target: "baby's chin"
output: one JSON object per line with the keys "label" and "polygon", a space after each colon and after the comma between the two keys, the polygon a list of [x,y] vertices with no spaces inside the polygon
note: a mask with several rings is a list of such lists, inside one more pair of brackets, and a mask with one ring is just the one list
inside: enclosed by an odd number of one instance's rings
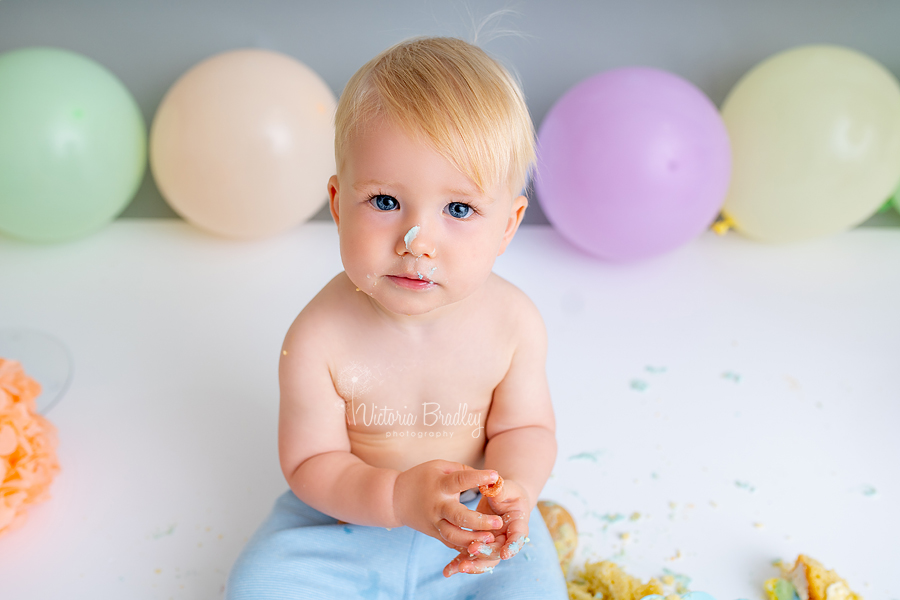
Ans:
{"label": "baby's chin", "polygon": [[419,317],[438,316],[447,308],[448,304],[443,302],[427,301],[430,299],[419,299],[416,301],[407,301],[399,300],[390,294],[386,294],[376,293],[367,294],[372,302],[379,310],[396,317]]}
{"label": "baby's chin", "polygon": [[441,297],[442,288],[438,285],[426,292],[411,292],[412,298],[402,298],[407,294],[387,293],[377,290],[373,293],[366,294],[373,305],[376,309],[392,317],[415,320],[418,318],[423,320],[436,319],[452,314],[465,303],[465,298],[459,299]]}

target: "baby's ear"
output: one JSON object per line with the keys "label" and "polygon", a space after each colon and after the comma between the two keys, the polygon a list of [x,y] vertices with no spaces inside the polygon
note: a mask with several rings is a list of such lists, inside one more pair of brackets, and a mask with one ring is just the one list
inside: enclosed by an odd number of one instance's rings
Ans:
{"label": "baby's ear", "polygon": [[503,254],[506,248],[514,236],[523,219],[528,204],[528,200],[526,196],[520,195],[513,200],[510,211],[506,227],[498,253],[498,256]]}
{"label": "baby's ear", "polygon": [[339,228],[339,187],[338,180],[336,175],[332,175],[329,180],[327,186],[329,201],[330,212],[335,223]]}

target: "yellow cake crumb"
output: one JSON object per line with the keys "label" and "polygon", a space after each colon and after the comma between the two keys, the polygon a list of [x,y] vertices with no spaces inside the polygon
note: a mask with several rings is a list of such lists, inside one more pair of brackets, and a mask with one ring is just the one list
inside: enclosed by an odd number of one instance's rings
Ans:
{"label": "yellow cake crumb", "polygon": [[671,561],[675,561],[680,559],[683,558],[683,554],[681,550],[677,549],[675,554],[667,559],[667,560]]}
{"label": "yellow cake crumb", "polygon": [[652,578],[645,584],[641,580],[626,573],[616,564],[610,561],[601,561],[594,563],[587,563],[574,580],[567,582],[570,600],[640,600],[649,594],[664,594],[663,585],[656,579]]}
{"label": "yellow cake crumb", "polygon": [[846,581],[834,571],[826,569],[820,562],[802,553],[794,563],[775,562],[782,572],[781,578],[772,578],[765,582],[764,589],[769,600],[791,600],[795,592],[801,600],[863,600],[860,595],[852,591]]}

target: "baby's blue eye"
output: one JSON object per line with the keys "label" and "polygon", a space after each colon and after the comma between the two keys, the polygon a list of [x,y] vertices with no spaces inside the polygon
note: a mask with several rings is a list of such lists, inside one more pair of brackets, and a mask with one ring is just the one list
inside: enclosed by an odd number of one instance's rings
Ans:
{"label": "baby's blue eye", "polygon": [[372,197],[370,201],[378,210],[385,211],[391,211],[396,209],[400,206],[398,202],[393,196],[379,194]]}
{"label": "baby's blue eye", "polygon": [[472,207],[467,204],[458,202],[452,202],[447,205],[446,210],[449,215],[458,219],[463,219],[469,216],[473,211]]}

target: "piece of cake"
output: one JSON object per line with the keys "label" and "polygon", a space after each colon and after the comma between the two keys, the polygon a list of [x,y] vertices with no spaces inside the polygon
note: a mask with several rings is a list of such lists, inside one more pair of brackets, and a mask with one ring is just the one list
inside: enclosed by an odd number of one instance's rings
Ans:
{"label": "piece of cake", "polygon": [[862,600],[861,596],[852,591],[846,581],[835,572],[827,569],[818,561],[806,555],[801,554],[793,564],[779,563],[783,577],[767,580],[764,587],[769,600],[792,600],[795,596],[801,600]]}
{"label": "piece of cake", "polygon": [[557,503],[546,500],[540,500],[537,506],[549,531],[557,552],[563,573],[567,574],[577,546],[578,538],[577,528],[574,520],[567,510]]}
{"label": "piece of cake", "polygon": [[664,595],[664,587],[657,579],[652,578],[645,584],[641,580],[628,574],[616,564],[610,561],[602,561],[594,563],[587,563],[582,571],[571,581],[567,582],[570,600],[640,600],[649,595]]}

